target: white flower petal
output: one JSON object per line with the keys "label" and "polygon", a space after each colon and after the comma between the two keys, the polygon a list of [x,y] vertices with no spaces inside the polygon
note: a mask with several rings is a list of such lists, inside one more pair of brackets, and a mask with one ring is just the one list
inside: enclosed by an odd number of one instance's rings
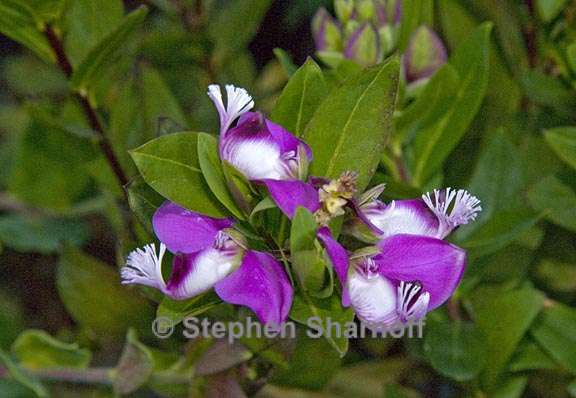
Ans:
{"label": "white flower petal", "polygon": [[166,286],[163,279],[161,267],[163,257],[166,251],[166,246],[161,242],[159,252],[157,255],[155,244],[152,243],[143,247],[142,249],[137,249],[131,252],[128,256],[126,266],[121,269],[121,284],[139,284],[149,286],[164,291]]}
{"label": "white flower petal", "polygon": [[388,325],[394,324],[399,320],[396,311],[396,302],[397,300],[396,289],[392,283],[386,279],[380,276],[369,278],[365,277],[354,269],[349,276],[347,283],[347,287],[349,294],[351,303],[359,319],[364,322],[367,326]]}

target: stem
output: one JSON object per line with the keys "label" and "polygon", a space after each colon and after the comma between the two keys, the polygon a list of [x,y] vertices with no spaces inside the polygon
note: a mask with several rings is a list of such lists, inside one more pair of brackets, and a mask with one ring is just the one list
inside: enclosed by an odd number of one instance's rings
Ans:
{"label": "stem", "polygon": [[[93,368],[85,369],[63,368],[57,369],[44,369],[40,370],[22,369],[29,376],[45,381],[85,384],[114,385],[116,370],[113,368]],[[161,384],[189,384],[191,379],[188,375],[176,373],[161,373],[163,372],[150,375],[150,382]],[[0,367],[0,379],[10,378],[10,372],[4,367]]]}
{"label": "stem", "polygon": [[[74,95],[80,103],[88,122],[93,131],[98,135],[98,142],[101,149],[115,176],[122,188],[127,185],[128,179],[121,166],[113,150],[110,142],[98,117],[96,109],[92,105],[85,94],[75,92]],[[67,56],[66,56],[62,42],[51,25],[47,24],[44,29],[44,33],[55,55],[57,64],[68,79],[72,78],[73,68]]]}

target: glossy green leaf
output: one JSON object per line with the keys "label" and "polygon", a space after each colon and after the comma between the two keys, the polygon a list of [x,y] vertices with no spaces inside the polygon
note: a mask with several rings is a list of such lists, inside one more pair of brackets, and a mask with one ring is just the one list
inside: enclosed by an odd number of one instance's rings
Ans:
{"label": "glossy green leaf", "polygon": [[414,157],[413,178],[416,185],[422,185],[442,167],[444,161],[456,146],[466,132],[477,113],[485,95],[488,79],[490,33],[492,29],[492,24],[488,22],[483,24],[463,43],[456,50],[448,62],[454,67],[459,77],[459,89],[455,96],[451,111],[431,127],[420,132],[416,137],[414,143]]}
{"label": "glossy green leaf", "polygon": [[343,171],[352,170],[359,173],[358,188],[361,192],[367,185],[375,171],[392,129],[392,120],[398,84],[399,62],[397,58],[392,58],[384,63],[368,69],[349,79],[340,87],[332,91],[314,114],[304,133],[304,139],[311,146],[314,156],[314,160],[311,165],[310,173],[336,179]]}
{"label": "glossy green leaf", "polygon": [[141,175],[148,184],[164,197],[179,204],[184,207],[203,214],[215,217],[223,217],[228,214],[211,192],[202,175],[198,158],[197,149],[198,133],[190,132],[182,132],[168,135],[157,138],[130,152],[133,159]]}
{"label": "glossy green leaf", "polygon": [[13,40],[18,42],[32,51],[42,59],[49,62],[54,62],[55,58],[54,54],[46,38],[41,31],[43,27],[39,23],[33,9],[21,1],[15,0],[3,0],[0,4],[0,32]]}
{"label": "glossy green leaf", "polygon": [[100,337],[104,339],[125,334],[129,327],[138,327],[148,331],[151,323],[153,314],[148,303],[138,292],[135,288],[121,285],[119,272],[115,269],[102,263],[98,260],[85,254],[74,248],[68,247],[63,250],[57,273],[57,286],[60,297],[70,315],[80,324],[92,330]]}
{"label": "glossy green leaf", "polygon": [[545,140],[561,159],[575,169],[576,169],[576,127],[566,127],[564,128],[558,128],[547,130],[544,133]]}
{"label": "glossy green leaf", "polygon": [[530,203],[534,209],[544,212],[546,218],[554,223],[570,230],[576,233],[576,193],[556,177],[550,176],[540,181],[529,191],[528,196]]}
{"label": "glossy green leaf", "polygon": [[78,344],[72,344],[61,342],[42,330],[27,330],[20,335],[14,343],[12,347],[12,351],[14,355],[23,367],[30,369],[63,368],[77,368],[81,369],[86,368],[89,364],[92,356],[89,350],[79,348]]}
{"label": "glossy green leaf", "polygon": [[[335,332],[331,334],[327,333],[329,320],[333,323],[340,323],[343,327],[348,322],[352,322],[354,318],[354,313],[352,309],[342,307],[341,303],[341,299],[339,295],[334,295],[329,298],[313,298],[306,295],[302,296],[298,293],[294,298],[293,304],[290,312],[289,317],[297,322],[310,326],[309,330],[315,337],[321,330],[323,337],[327,339],[330,345],[343,357],[348,350],[348,339],[342,332],[339,336]],[[314,318],[312,326],[310,324],[311,318]]]}
{"label": "glossy green leaf", "polygon": [[535,339],[544,349],[549,354],[557,361],[573,373],[576,373],[576,336],[573,334],[576,329],[576,311],[572,308],[559,304],[546,309],[541,315],[538,322],[531,329],[532,335]]}
{"label": "glossy green leaf", "polygon": [[17,365],[7,353],[0,349],[0,363],[5,367],[8,372],[17,382],[31,390],[40,398],[49,397],[49,393],[47,389],[35,378],[29,375]]}
{"label": "glossy green leaf", "polygon": [[301,136],[306,126],[312,117],[315,111],[320,105],[326,96],[328,91],[322,72],[318,65],[310,58],[292,76],[283,90],[277,102],[271,115],[271,120],[279,124],[297,136]]}
{"label": "glossy green leaf", "polygon": [[231,193],[230,193],[219,154],[218,141],[214,136],[204,133],[199,133],[198,138],[198,157],[200,167],[205,180],[215,197],[235,216],[239,219],[245,219],[243,212],[237,205]]}
{"label": "glossy green leaf", "polygon": [[144,20],[148,11],[146,7],[141,7],[125,17],[118,27],[105,36],[86,56],[75,70],[71,79],[71,83],[74,88],[81,91],[86,90],[95,83],[104,71],[114,63],[116,56],[125,45],[130,37],[139,27]]}
{"label": "glossy green leaf", "polygon": [[542,308],[544,300],[541,293],[531,288],[526,287],[517,290],[505,291],[494,288],[478,289],[472,297],[472,316],[477,326],[486,338],[486,360],[488,364],[483,373],[483,378],[487,387],[494,387],[500,374],[504,369],[520,341]]}
{"label": "glossy green leaf", "polygon": [[126,343],[118,364],[115,369],[113,384],[114,392],[119,395],[125,395],[133,393],[146,383],[152,374],[154,366],[153,356],[146,346],[139,342],[135,331],[131,329],[128,333]]}
{"label": "glossy green leaf", "polygon": [[458,381],[465,381],[470,380],[477,376],[482,370],[486,364],[485,359],[485,344],[484,337],[475,326],[473,323],[458,321],[453,322],[427,322],[426,329],[424,347],[425,354],[435,370],[443,375]]}

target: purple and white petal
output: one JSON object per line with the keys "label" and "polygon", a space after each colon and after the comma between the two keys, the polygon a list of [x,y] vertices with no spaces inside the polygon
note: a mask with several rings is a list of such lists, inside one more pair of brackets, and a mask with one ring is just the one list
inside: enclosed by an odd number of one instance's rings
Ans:
{"label": "purple and white petal", "polygon": [[466,262],[466,252],[458,247],[439,239],[422,236],[402,234],[389,237],[378,243],[380,254],[373,258],[378,265],[379,273],[383,277],[393,281],[403,281],[421,284],[423,291],[430,294],[428,310],[432,310],[445,302],[453,293],[462,277]]}
{"label": "purple and white petal", "polygon": [[280,180],[287,179],[295,179],[298,167],[296,160],[297,152],[282,152],[281,143],[275,139],[266,126],[266,121],[260,113],[248,113],[241,119],[236,127],[229,130],[220,140],[220,153],[221,159],[227,161],[244,175],[248,180],[254,180],[267,178]]}
{"label": "purple and white petal", "polygon": [[[351,268],[347,281],[346,288],[350,302],[355,311],[357,316],[366,326],[376,328],[380,325],[392,325],[398,322],[399,318],[396,309],[397,292],[396,287],[391,281],[381,276],[377,273],[364,269],[365,265],[361,263]],[[361,260],[362,262],[371,261],[370,257]]]}
{"label": "purple and white petal", "polygon": [[302,140],[298,138],[281,126],[266,119],[265,120],[266,126],[273,138],[278,144],[283,154],[289,153],[293,153],[294,157],[298,152],[298,147],[303,146],[309,162],[312,161],[312,152],[310,147]]}
{"label": "purple and white petal", "polygon": [[166,288],[166,294],[174,299],[179,300],[190,298],[202,293],[212,288],[219,282],[228,276],[239,265],[239,256],[237,251],[233,250],[223,250],[213,247],[211,247],[195,253],[177,255],[174,259],[172,274]]}
{"label": "purple and white petal", "polygon": [[228,218],[224,219],[213,218],[185,209],[178,205],[172,202],[166,201],[163,205],[158,208],[153,217],[153,225],[155,233],[160,241],[173,253],[193,253],[211,246],[220,231],[233,225],[233,220]]}
{"label": "purple and white petal", "polygon": [[479,199],[462,189],[458,190],[448,188],[444,190],[434,190],[433,193],[427,193],[422,196],[423,201],[438,219],[439,225],[437,237],[444,238],[457,227],[468,223],[475,220],[478,213],[482,210]]}
{"label": "purple and white petal", "polygon": [[334,270],[343,288],[346,284],[347,274],[348,272],[349,258],[346,250],[332,235],[328,227],[321,227],[317,232],[317,236],[325,248]]}
{"label": "purple and white petal", "polygon": [[380,232],[378,236],[382,239],[398,234],[409,234],[436,237],[438,232],[438,220],[421,200],[400,200],[391,202],[388,206],[379,201],[374,201],[369,204],[363,206],[361,209],[364,215]]}
{"label": "purple and white petal", "polygon": [[155,288],[163,292],[167,289],[162,274],[162,263],[163,257],[166,251],[166,246],[161,242],[158,254],[156,251],[156,245],[153,243],[132,251],[128,256],[126,265],[121,270],[121,284],[139,284]]}
{"label": "purple and white petal", "polygon": [[292,219],[298,207],[303,207],[307,209],[311,212],[314,212],[320,208],[320,204],[318,192],[312,185],[299,180],[284,181],[280,180],[264,179],[259,181],[266,186],[273,200],[284,214],[289,218]]}
{"label": "purple and white petal", "polygon": [[229,303],[246,306],[253,310],[260,320],[264,323],[277,326],[286,320],[292,303],[293,295],[293,289],[284,269],[273,256],[267,253],[252,251],[247,251],[239,268],[215,285],[215,290],[221,299]]}
{"label": "purple and white petal", "polygon": [[227,96],[227,103],[224,107],[221,90],[219,85],[211,84],[208,88],[208,95],[214,104],[218,112],[220,121],[220,134],[225,134],[236,119],[254,107],[254,102],[251,97],[245,89],[236,87],[232,85],[225,85]]}

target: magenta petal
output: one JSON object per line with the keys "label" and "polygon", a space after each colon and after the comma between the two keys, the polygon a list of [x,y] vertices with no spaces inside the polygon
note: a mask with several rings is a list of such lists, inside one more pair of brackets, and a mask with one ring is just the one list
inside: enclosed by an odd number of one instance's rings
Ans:
{"label": "magenta petal", "polygon": [[212,245],[217,234],[220,230],[231,227],[234,222],[230,219],[219,219],[205,216],[183,208],[172,202],[166,201],[163,205],[158,208],[153,217],[153,224],[154,230],[159,240],[167,246],[168,250],[174,253],[192,253],[206,248]]}
{"label": "magenta petal", "polygon": [[267,125],[268,130],[274,139],[279,145],[281,149],[282,153],[290,152],[293,151],[296,155],[298,152],[298,147],[303,144],[309,162],[312,161],[312,152],[309,146],[305,142],[298,138],[278,124],[274,123],[269,120],[265,119],[266,127]]}
{"label": "magenta petal", "polygon": [[321,227],[317,232],[317,236],[324,246],[331,261],[334,269],[341,284],[344,288],[346,282],[349,260],[347,252],[341,244],[335,239],[333,237],[328,227]]}
{"label": "magenta petal", "polygon": [[465,250],[439,239],[421,236],[401,234],[389,237],[379,242],[380,254],[373,259],[379,266],[379,272],[382,276],[391,280],[409,282],[419,281],[423,286],[423,290],[430,293],[429,311],[436,308],[445,302],[453,293],[462,277],[466,261]]}
{"label": "magenta petal", "polygon": [[273,256],[267,253],[252,251],[247,251],[239,268],[215,285],[215,290],[222,300],[232,304],[242,305],[251,308],[261,321],[268,324],[279,325],[286,320],[291,307],[293,296],[293,289],[283,267]]}
{"label": "magenta petal", "polygon": [[320,208],[319,196],[317,190],[311,185],[302,181],[296,180],[289,181],[287,180],[278,180],[264,179],[259,181],[266,185],[271,196],[274,201],[284,214],[291,219],[294,217],[295,212],[298,207],[304,207],[313,213]]}

